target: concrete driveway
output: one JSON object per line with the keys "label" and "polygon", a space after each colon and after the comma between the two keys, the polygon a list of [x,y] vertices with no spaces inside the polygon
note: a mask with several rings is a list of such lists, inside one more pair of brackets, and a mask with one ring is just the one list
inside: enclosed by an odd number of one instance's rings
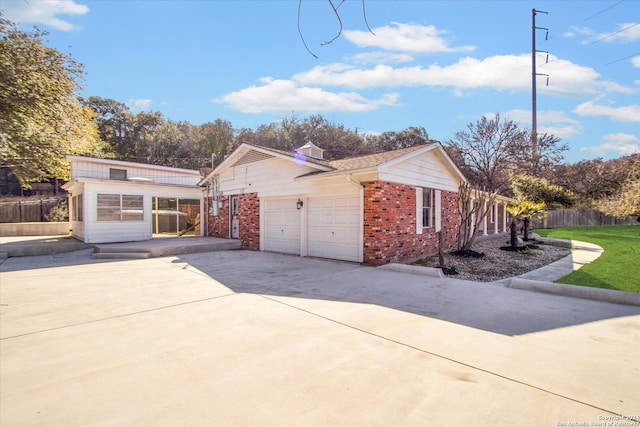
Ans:
{"label": "concrete driveway", "polygon": [[571,423],[613,422],[620,416],[640,418],[640,308],[511,289],[503,286],[414,275],[337,262],[247,251],[226,251],[127,261],[91,260],[89,250],[49,256],[9,258],[0,267],[0,422],[1,426],[145,425],[164,426],[259,425],[339,425],[556,426]]}

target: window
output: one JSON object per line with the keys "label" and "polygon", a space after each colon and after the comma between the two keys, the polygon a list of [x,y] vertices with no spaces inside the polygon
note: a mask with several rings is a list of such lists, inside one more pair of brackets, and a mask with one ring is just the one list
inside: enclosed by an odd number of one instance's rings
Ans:
{"label": "window", "polygon": [[83,196],[81,193],[80,195],[74,196],[72,198],[72,221],[76,221],[81,222],[83,221]]}
{"label": "window", "polygon": [[102,194],[97,194],[97,221],[141,221],[144,219],[143,196],[139,195]]}
{"label": "window", "polygon": [[122,214],[121,221],[140,221],[144,220],[143,203],[143,196],[139,195],[122,195]]}
{"label": "window", "polygon": [[423,194],[422,201],[422,224],[423,228],[428,228],[433,227],[434,223],[434,204],[433,189],[427,188],[422,189]]}
{"label": "window", "polygon": [[127,180],[127,170],[125,169],[109,168],[109,178],[113,180]]}
{"label": "window", "polygon": [[490,223],[496,223],[497,219],[497,205],[493,204],[491,207]]}

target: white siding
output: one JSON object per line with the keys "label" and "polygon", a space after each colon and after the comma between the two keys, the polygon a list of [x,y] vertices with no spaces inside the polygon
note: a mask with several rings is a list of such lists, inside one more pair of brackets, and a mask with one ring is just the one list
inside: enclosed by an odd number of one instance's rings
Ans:
{"label": "white siding", "polygon": [[[84,182],[84,199],[85,203],[84,218],[84,242],[89,243],[100,243],[147,240],[152,239],[152,221],[153,197],[173,197],[187,199],[196,199],[201,200],[202,192],[198,187],[170,187],[146,184],[138,184],[125,181],[113,181],[107,182],[102,181],[98,182]],[[115,194],[142,195],[144,206],[144,221],[97,221],[97,197],[98,193]]]}
{"label": "white siding", "polygon": [[71,176],[74,178],[88,178],[106,180],[110,179],[109,168],[122,169],[127,169],[127,178],[140,178],[149,179],[158,184],[192,185],[196,186],[201,178],[199,172],[180,169],[174,169],[166,167],[155,167],[152,165],[139,165],[134,163],[126,162],[126,164],[109,164],[106,160],[93,161],[89,160],[75,160],[71,162]]}
{"label": "white siding", "polygon": [[226,195],[230,195],[257,192],[260,198],[271,197],[283,197],[294,196],[299,197],[307,195],[332,195],[353,194],[357,191],[346,179],[344,175],[332,178],[315,180],[295,180],[296,177],[316,171],[316,169],[279,158],[273,158],[256,162],[241,165],[224,170],[219,177],[220,190]]}
{"label": "white siding", "polygon": [[458,177],[449,166],[440,153],[434,150],[432,150],[404,161],[381,167],[379,175],[379,180],[401,183],[415,186],[439,189],[457,192],[460,182]]}

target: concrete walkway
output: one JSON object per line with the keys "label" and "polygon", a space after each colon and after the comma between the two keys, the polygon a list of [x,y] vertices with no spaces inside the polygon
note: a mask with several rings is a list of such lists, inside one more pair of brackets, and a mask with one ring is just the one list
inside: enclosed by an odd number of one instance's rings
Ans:
{"label": "concrete walkway", "polygon": [[87,244],[69,236],[61,236],[0,236],[0,259],[15,257],[43,255],[50,255],[86,249],[93,249],[93,258],[112,259],[134,259],[202,252],[208,252],[222,250],[240,249],[241,245],[240,241],[220,238],[188,236],[182,237],[160,237],[149,240],[133,242]]}
{"label": "concrete walkway", "polygon": [[353,264],[250,251],[225,251],[126,261],[92,259],[85,250],[50,256],[8,258],[0,267],[0,422],[1,426],[138,425],[170,426],[249,425],[334,426],[442,425],[451,426],[555,426],[571,423],[594,423],[639,415],[640,402],[640,308],[514,289],[495,283],[479,283],[387,271]]}

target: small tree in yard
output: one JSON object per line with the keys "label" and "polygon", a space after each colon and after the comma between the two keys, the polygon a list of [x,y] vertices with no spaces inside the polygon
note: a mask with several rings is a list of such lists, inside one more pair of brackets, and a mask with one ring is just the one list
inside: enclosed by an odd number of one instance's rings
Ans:
{"label": "small tree in yard", "polygon": [[640,179],[636,179],[634,180],[630,180],[623,184],[619,193],[611,197],[599,201],[598,205],[598,209],[605,214],[614,216],[619,218],[623,218],[629,216],[638,216],[637,220],[640,222]]}
{"label": "small tree in yard", "polygon": [[470,251],[477,237],[480,227],[490,209],[485,208],[494,204],[498,193],[489,193],[472,188],[468,182],[462,182],[459,187],[458,196],[458,211],[460,215],[460,221],[458,237],[458,251]]}
{"label": "small tree in yard", "polygon": [[528,240],[529,234],[529,228],[531,220],[534,217],[541,214],[546,207],[546,203],[537,203],[525,200],[518,200],[507,207],[507,212],[511,215],[510,234],[510,244],[511,248],[518,248],[517,223],[519,220],[523,221],[524,227],[523,236],[523,240]]}

